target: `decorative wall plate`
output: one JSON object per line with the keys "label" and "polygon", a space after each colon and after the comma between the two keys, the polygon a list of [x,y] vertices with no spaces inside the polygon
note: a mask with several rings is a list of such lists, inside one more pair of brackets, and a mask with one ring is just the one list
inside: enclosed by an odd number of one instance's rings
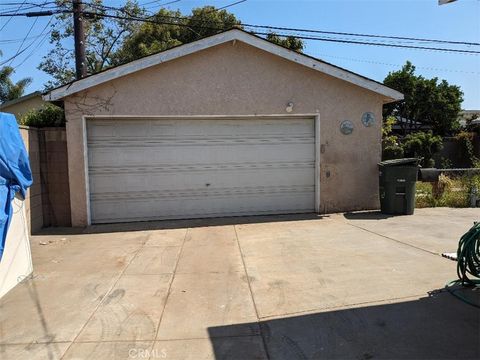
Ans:
{"label": "decorative wall plate", "polygon": [[361,120],[363,124],[365,127],[369,127],[375,124],[375,115],[371,112],[365,112],[362,116]]}
{"label": "decorative wall plate", "polygon": [[354,127],[353,123],[349,120],[344,120],[340,125],[340,132],[341,130],[342,134],[347,135],[351,134],[353,131]]}

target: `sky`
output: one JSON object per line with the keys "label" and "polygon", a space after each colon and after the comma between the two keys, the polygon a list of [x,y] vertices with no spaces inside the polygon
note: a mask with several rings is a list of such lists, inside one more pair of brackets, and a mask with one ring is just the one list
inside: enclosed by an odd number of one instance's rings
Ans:
{"label": "sky", "polygon": [[[439,7],[438,0],[404,0],[398,1],[380,0],[374,1],[358,0],[354,1],[332,0],[289,1],[285,0],[248,0],[227,9],[244,23],[345,32],[473,42],[480,42],[480,0],[462,0]],[[438,77],[461,87],[464,94],[462,108],[480,110],[480,55],[472,55],[421,50],[335,43],[307,40],[305,53],[381,82],[389,72],[397,70],[408,60],[416,66],[417,73],[429,78]],[[14,81],[26,77],[33,77],[33,82],[26,92],[42,90],[44,84],[50,79],[48,75],[37,69],[42,57],[46,55],[51,45],[46,41],[38,45],[40,38],[25,41],[24,46],[36,41],[32,46],[13,61],[11,65],[15,68]],[[30,37],[41,34],[49,19],[48,17],[34,18],[18,17],[12,19],[0,33],[0,48],[3,54],[2,59],[7,59],[17,52],[22,40],[31,28]],[[187,16],[193,8],[208,5],[219,7],[236,2],[235,0],[219,0],[203,1],[181,0],[165,7],[174,10],[178,9]],[[151,0],[139,0],[139,4],[151,3],[146,5],[150,10],[154,10],[167,0],[152,4]],[[120,0],[104,0],[104,5],[119,6],[124,2]],[[432,46],[434,44],[424,44],[405,42],[406,45]],[[4,25],[7,18],[3,17],[0,21],[0,28]],[[462,46],[467,49],[479,50],[480,47]],[[0,11],[11,6],[0,5]],[[16,39],[21,40],[13,43],[7,41]],[[1,0],[6,4],[8,0]]]}

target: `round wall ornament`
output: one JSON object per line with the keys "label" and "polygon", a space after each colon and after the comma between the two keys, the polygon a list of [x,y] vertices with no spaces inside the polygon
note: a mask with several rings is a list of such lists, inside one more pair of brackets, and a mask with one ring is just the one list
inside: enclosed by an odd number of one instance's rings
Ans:
{"label": "round wall ornament", "polygon": [[349,120],[344,120],[340,125],[340,130],[342,134],[347,135],[351,134],[353,131],[354,127],[353,123]]}
{"label": "round wall ornament", "polygon": [[375,124],[375,115],[371,112],[365,112],[362,116],[361,120],[363,124],[365,127],[369,127]]}

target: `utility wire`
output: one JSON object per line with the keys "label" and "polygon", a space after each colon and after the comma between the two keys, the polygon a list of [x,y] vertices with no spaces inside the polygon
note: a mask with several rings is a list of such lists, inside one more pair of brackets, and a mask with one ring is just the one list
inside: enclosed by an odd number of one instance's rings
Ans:
{"label": "utility wire", "polygon": [[38,21],[39,19],[37,16],[34,21],[28,31],[26,35],[17,50],[17,51],[11,60],[10,60],[9,64],[10,66],[12,62],[17,56],[20,52],[22,48],[24,43],[25,43],[26,39],[30,34],[32,30]]}
{"label": "utility wire", "polygon": [[[473,50],[432,47],[424,46],[404,45],[392,43],[382,43],[372,42],[375,40],[366,41],[323,37],[319,36],[296,35],[295,37],[306,40],[310,40],[351,44],[374,46],[381,46],[408,49],[412,49],[436,51],[467,54],[480,54],[480,51]],[[162,16],[162,18],[169,18],[177,21],[161,21],[156,19],[146,18],[131,15],[127,16],[114,15],[110,14],[85,11],[82,13],[87,16],[119,19],[157,24],[184,26],[190,26],[178,21],[188,20],[189,18],[182,17]],[[442,43],[478,45],[473,43],[427,39],[421,39],[402,37],[394,37],[375,35],[371,35],[376,38],[384,38],[407,39],[419,41],[444,42]],[[41,12],[15,14],[12,16],[45,16],[62,13],[71,13],[71,10],[50,10]],[[245,27],[268,28],[274,28],[269,26],[242,24]],[[198,26],[215,31],[225,31],[225,28],[218,28],[203,26]],[[265,36],[271,34],[268,32],[256,31],[252,31],[253,33]],[[353,34],[350,36],[360,36],[360,34],[334,32],[337,34]],[[292,36],[294,35],[281,33],[278,36]],[[292,29],[295,30],[302,30],[300,29]],[[117,9],[121,11],[122,9]]]}
{"label": "utility wire", "polygon": [[362,37],[382,38],[398,40],[407,40],[425,42],[432,42],[449,44],[464,45],[471,45],[476,46],[480,45],[480,43],[475,42],[471,42],[455,41],[434,39],[418,38],[410,37],[392,36],[386,35],[366,34],[356,33],[338,32],[318,30],[295,28],[282,27],[272,26],[254,25],[250,24],[241,24],[244,26],[250,28],[261,28],[273,30],[277,30],[292,31],[300,32],[315,33],[335,35],[340,35]]}
{"label": "utility wire", "polygon": [[[161,4],[156,4],[155,7],[158,6],[163,6],[168,5],[182,1],[180,0],[174,0]],[[163,0],[154,0],[144,3],[138,5],[143,7],[143,6],[152,4],[161,2]]]}
{"label": "utility wire", "polygon": [[[406,45],[382,43],[377,43],[365,41],[361,41],[341,39],[335,39],[323,37],[307,36],[296,36],[297,38],[311,40],[352,44],[375,46],[381,46],[401,48],[411,49],[428,50],[468,54],[480,54],[480,51],[472,50],[456,49],[433,47]],[[108,14],[103,14],[84,12],[85,15],[88,15],[126,20],[136,21],[157,24],[184,26],[190,26],[179,22],[173,22],[161,21],[154,19],[147,19],[139,17],[130,16],[130,17]],[[205,29],[220,31],[227,30],[222,28],[208,27],[202,26]],[[262,35],[269,35],[269,33],[254,31],[255,34]],[[277,34],[280,36],[291,36],[288,34]],[[185,20],[182,18],[176,18],[180,20]]]}
{"label": "utility wire", "polygon": [[[213,10],[211,12],[215,12],[216,11],[225,9],[239,4],[248,1],[246,0],[242,0],[229,4],[228,4],[224,6],[216,8]],[[209,12],[207,12],[207,13],[211,13]]]}
{"label": "utility wire", "polygon": [[[4,24],[0,29],[0,32],[5,28],[12,19],[13,18],[13,14]],[[18,12],[26,1],[26,0],[23,1],[23,2],[17,10],[16,10],[14,14],[17,14]]]}
{"label": "utility wire", "polygon": [[[480,54],[480,51],[471,50],[455,49],[444,48],[419,46],[384,43],[378,43],[363,41],[336,39],[322,37],[304,36],[294,36],[301,39],[310,40],[324,41],[329,42],[333,42],[362,45],[379,46],[414,49],[427,50],[450,52],[455,53],[472,54]],[[254,32],[255,34],[262,35],[270,35],[266,32]],[[283,37],[287,36],[291,36],[288,34],[276,34]]]}
{"label": "utility wire", "polygon": [[[273,30],[277,30],[301,32],[335,35],[339,35],[361,37],[382,38],[396,40],[407,40],[421,42],[431,42],[458,45],[463,45],[480,46],[480,43],[476,42],[469,42],[445,40],[421,38],[395,36],[371,34],[367,34],[344,32],[339,32],[318,30],[310,29],[294,28],[265,25],[248,24],[242,23],[241,25],[248,28],[260,28]],[[241,0],[216,9],[214,10],[216,11],[236,5],[244,2],[248,0]],[[190,17],[184,16],[180,17],[164,16],[175,19],[195,20]],[[115,10],[122,11],[122,8],[101,5],[99,6]]]}
{"label": "utility wire", "polygon": [[43,36],[44,35],[43,33],[41,34],[24,38],[8,39],[4,40],[0,40],[0,44],[8,44],[20,42],[24,40],[30,40],[39,38]]}
{"label": "utility wire", "polygon": [[[365,63],[387,66],[395,68],[401,67],[404,65],[398,64],[388,63],[371,60],[363,59],[359,59],[332,55],[320,53],[315,53],[315,56],[323,58],[323,57],[327,57],[335,59],[349,61]],[[439,72],[440,71],[463,73],[469,74],[480,75],[480,72],[451,69],[420,66],[416,66],[414,67],[421,69]]]}
{"label": "utility wire", "polygon": [[[21,66],[38,50],[45,42],[48,38],[48,37],[51,32],[52,31],[45,31],[53,20],[53,18],[51,18],[42,31],[43,38],[40,39],[35,47],[19,64],[15,66],[15,70]],[[36,40],[32,41],[35,42]]]}
{"label": "utility wire", "polygon": [[[283,27],[279,26],[263,25],[242,23],[241,25],[247,28],[278,30],[294,32],[323,34],[332,35],[337,35],[370,38],[379,38],[395,40],[406,40],[420,42],[428,42],[458,45],[480,46],[480,42],[473,42],[459,41],[435,39],[396,36],[372,34],[367,34],[347,32],[329,31],[311,29]],[[126,12],[123,7],[117,7],[102,5],[86,2],[83,3],[86,5],[90,5],[95,7],[99,7],[114,10]],[[218,10],[233,6],[248,1],[246,0],[240,0],[216,9]],[[184,16],[180,17],[174,16],[163,16],[178,20],[195,20],[190,17]],[[158,4],[161,6],[177,2],[181,0],[177,0],[162,4]],[[141,6],[160,1],[156,0],[141,4]],[[15,16],[22,16],[22,14],[15,14]],[[35,4],[39,6],[44,6],[41,4]],[[31,5],[35,3],[27,3]],[[54,2],[50,1],[49,4]],[[136,21],[140,21],[137,18]]]}

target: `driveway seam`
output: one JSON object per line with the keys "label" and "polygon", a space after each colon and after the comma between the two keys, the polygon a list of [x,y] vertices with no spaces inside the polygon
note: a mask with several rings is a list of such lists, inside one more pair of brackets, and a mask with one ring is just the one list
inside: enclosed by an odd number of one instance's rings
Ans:
{"label": "driveway seam", "polygon": [[268,349],[265,338],[260,321],[259,313],[257,307],[254,297],[247,269],[245,262],[244,257],[240,243],[236,227],[236,225],[233,225],[234,230],[236,238],[237,245],[240,253],[240,255],[246,278],[253,305],[259,326],[260,334],[266,357],[269,359],[271,358]]}
{"label": "driveway seam", "polygon": [[157,327],[152,345],[150,348],[151,352],[153,349],[157,340],[158,335],[160,327],[165,311],[171,291],[172,285],[174,281],[179,262],[181,257],[188,233],[190,230],[190,228],[187,228],[180,249],[177,260],[174,267],[171,280],[167,291],[167,295],[166,295],[164,304],[160,317]]}
{"label": "driveway seam", "polygon": [[105,294],[101,300],[98,304],[94,309],[87,320],[83,325],[70,344],[60,358],[62,360],[72,346],[85,328],[86,326],[93,317],[96,312],[104,302],[107,298],[109,293],[113,290],[118,283],[120,279],[124,274],[127,269],[132,262],[137,256],[148,240],[151,234],[148,234],[145,239],[136,251],[134,255],[119,274],[116,279],[112,285]]}
{"label": "driveway seam", "polygon": [[437,256],[441,256],[441,254],[410,244],[382,234],[376,232],[362,227],[361,226],[352,224],[353,223],[346,222],[347,224],[351,226],[362,230],[379,236],[396,242],[415,249],[420,250],[429,254]]}

